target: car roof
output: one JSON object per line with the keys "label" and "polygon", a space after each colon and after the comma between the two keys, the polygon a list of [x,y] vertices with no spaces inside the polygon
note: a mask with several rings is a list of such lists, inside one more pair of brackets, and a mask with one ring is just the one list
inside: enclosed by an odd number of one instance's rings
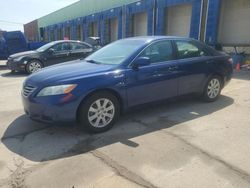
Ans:
{"label": "car roof", "polygon": [[132,37],[124,39],[125,40],[142,40],[146,42],[150,42],[158,40],[166,39],[179,40],[177,39],[188,40],[195,40],[187,37],[171,36],[140,36],[138,37]]}
{"label": "car roof", "polygon": [[55,41],[53,41],[56,45],[56,43],[69,42],[73,42],[80,43],[84,43],[84,42],[76,40],[59,40]]}
{"label": "car roof", "polygon": [[92,47],[92,45],[88,43],[82,41],[74,40],[59,40],[51,42],[55,44],[66,43],[64,42],[69,43],[79,43],[87,45],[91,47]]}

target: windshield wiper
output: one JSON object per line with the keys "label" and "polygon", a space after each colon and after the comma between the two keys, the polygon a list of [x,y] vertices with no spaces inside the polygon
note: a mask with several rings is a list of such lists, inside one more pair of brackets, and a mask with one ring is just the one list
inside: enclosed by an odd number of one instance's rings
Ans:
{"label": "windshield wiper", "polygon": [[101,63],[94,60],[86,60],[87,62],[97,64],[101,64]]}

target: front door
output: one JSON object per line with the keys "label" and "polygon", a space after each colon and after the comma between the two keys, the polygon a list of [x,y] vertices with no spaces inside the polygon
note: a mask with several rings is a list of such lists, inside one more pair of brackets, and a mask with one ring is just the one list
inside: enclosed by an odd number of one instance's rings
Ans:
{"label": "front door", "polygon": [[126,75],[127,92],[128,104],[129,107],[141,104],[155,101],[164,99],[178,95],[178,81],[179,73],[178,62],[174,58],[174,52],[172,46],[172,42],[170,40],[166,40],[158,42],[152,44],[143,51],[138,57],[149,57],[151,64],[143,67],[139,67],[138,69],[128,68]]}
{"label": "front door", "polygon": [[47,52],[46,65],[47,66],[53,65],[59,63],[70,61],[71,59],[70,57],[71,47],[70,43],[66,42],[65,43],[61,43],[57,44],[52,47],[51,46],[52,51],[48,50]]}

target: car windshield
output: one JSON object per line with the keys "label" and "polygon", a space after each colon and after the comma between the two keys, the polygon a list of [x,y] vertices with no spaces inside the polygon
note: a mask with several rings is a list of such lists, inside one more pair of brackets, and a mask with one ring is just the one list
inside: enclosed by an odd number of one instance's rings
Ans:
{"label": "car windshield", "polygon": [[142,40],[121,40],[116,42],[115,42],[104,47],[99,50],[86,58],[85,60],[89,62],[101,64],[109,64],[118,65],[122,63],[124,61],[137,50],[146,42]]}
{"label": "car windshield", "polygon": [[41,52],[43,52],[51,47],[56,44],[55,42],[51,42],[49,43],[44,45],[36,50],[36,51]]}

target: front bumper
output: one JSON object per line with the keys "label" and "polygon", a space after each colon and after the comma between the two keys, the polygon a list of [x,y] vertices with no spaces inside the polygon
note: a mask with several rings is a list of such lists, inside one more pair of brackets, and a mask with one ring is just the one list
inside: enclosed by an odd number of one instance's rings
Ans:
{"label": "front bumper", "polygon": [[76,120],[76,115],[77,109],[79,104],[77,100],[74,99],[74,96],[70,101],[66,102],[65,103],[62,99],[66,96],[58,96],[40,97],[34,98],[30,96],[26,97],[22,95],[22,101],[25,113],[33,120],[46,123],[67,122],[71,122]]}
{"label": "front bumper", "polygon": [[20,71],[25,71],[25,64],[21,63],[23,62],[17,62],[12,60],[14,59],[8,59],[7,63],[6,64],[7,68],[11,70]]}

